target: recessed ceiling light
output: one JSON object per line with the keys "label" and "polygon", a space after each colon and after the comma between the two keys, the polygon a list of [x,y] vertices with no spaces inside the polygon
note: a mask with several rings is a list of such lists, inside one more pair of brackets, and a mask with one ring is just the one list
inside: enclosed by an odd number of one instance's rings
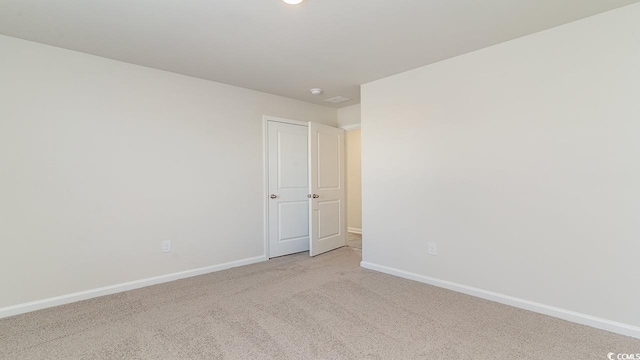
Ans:
{"label": "recessed ceiling light", "polygon": [[281,0],[284,2],[291,5],[296,5],[301,3],[305,0]]}
{"label": "recessed ceiling light", "polygon": [[310,89],[310,91],[312,94],[318,96],[316,95],[321,95],[323,92],[323,90],[319,88],[312,88],[314,89]]}

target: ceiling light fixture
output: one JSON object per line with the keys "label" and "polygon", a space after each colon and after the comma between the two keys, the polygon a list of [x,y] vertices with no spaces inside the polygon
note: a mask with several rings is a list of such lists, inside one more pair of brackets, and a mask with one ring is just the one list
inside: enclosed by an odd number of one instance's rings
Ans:
{"label": "ceiling light fixture", "polygon": [[291,5],[296,5],[301,3],[305,0],[281,0],[284,2]]}
{"label": "ceiling light fixture", "polygon": [[314,89],[310,89],[310,91],[312,94],[318,96],[316,95],[321,95],[323,92],[323,90],[319,88],[312,88]]}

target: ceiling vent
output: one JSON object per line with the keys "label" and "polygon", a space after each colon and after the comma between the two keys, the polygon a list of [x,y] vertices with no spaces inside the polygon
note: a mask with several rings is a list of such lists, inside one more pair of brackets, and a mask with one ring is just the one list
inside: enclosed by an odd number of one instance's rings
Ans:
{"label": "ceiling vent", "polygon": [[336,97],[330,98],[325,100],[325,102],[334,103],[339,103],[351,100],[352,99],[342,96],[338,96]]}

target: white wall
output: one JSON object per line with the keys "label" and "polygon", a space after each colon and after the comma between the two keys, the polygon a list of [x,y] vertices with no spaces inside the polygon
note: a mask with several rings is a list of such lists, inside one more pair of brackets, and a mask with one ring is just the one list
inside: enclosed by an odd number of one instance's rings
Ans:
{"label": "white wall", "polygon": [[[119,62],[7,37],[0,36],[0,240],[0,308],[31,301],[149,277],[219,264],[263,255],[263,114],[337,126],[337,110],[276,96]],[[159,251],[163,240],[173,241],[173,252],[164,254]]]}
{"label": "white wall", "polygon": [[[426,276],[631,325],[640,326],[640,4],[636,4],[364,85],[362,89],[363,194],[364,264],[382,265],[412,275]],[[428,241],[438,243],[439,256],[427,256]]]}
{"label": "white wall", "polygon": [[338,122],[339,126],[343,127],[344,126],[355,125],[361,123],[361,104],[357,104],[342,108],[337,110]]}

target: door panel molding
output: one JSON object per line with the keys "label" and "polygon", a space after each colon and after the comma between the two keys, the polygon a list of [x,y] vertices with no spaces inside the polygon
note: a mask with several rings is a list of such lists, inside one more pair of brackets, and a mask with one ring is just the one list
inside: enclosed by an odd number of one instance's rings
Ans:
{"label": "door panel molding", "polygon": [[[341,235],[342,224],[341,223],[341,200],[329,200],[327,201],[318,201],[318,209],[319,213],[318,220],[318,241],[322,241],[326,239],[337,235]],[[325,218],[321,215],[329,213],[333,214],[337,212],[338,216],[337,219],[333,217]]]}
{"label": "door panel molding", "polygon": [[343,175],[340,166],[342,162],[340,158],[340,141],[344,139],[341,135],[329,134],[319,132],[317,135],[317,153],[322,155],[318,157],[317,174],[317,189],[340,189],[341,185],[340,180]]}

